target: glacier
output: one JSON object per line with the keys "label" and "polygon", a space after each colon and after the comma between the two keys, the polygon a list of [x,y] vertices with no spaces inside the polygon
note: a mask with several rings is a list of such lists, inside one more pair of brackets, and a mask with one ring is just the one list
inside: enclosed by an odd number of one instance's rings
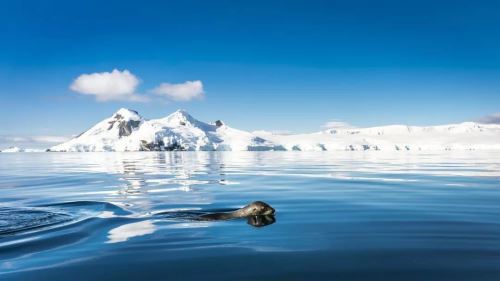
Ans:
{"label": "glacier", "polygon": [[350,128],[330,129],[314,133],[302,134],[279,134],[263,131],[248,132],[230,127],[220,120],[211,123],[207,123],[197,120],[184,110],[179,110],[163,118],[146,120],[134,110],[121,108],[110,117],[105,119],[83,133],[64,143],[51,147],[46,151],[60,152],[143,151],[170,151],[174,150],[197,151],[333,151],[344,150],[353,151],[376,150],[405,151],[488,150],[500,150],[500,125],[469,122],[447,125],[421,127],[417,126],[394,125],[364,128]]}

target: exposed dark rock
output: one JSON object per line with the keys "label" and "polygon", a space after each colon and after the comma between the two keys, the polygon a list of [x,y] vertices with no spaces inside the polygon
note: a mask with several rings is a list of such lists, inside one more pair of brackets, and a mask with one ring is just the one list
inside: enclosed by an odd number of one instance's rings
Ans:
{"label": "exposed dark rock", "polygon": [[185,151],[186,149],[185,147],[180,144],[176,143],[173,143],[169,145],[165,145],[162,139],[155,142],[150,142],[149,144],[146,140],[141,140],[141,144],[140,151]]}
{"label": "exposed dark rock", "polygon": [[141,140],[140,151],[153,151],[155,146],[154,143],[148,143],[147,141],[143,140]]}
{"label": "exposed dark rock", "polygon": [[327,150],[324,144],[318,144],[318,147],[323,151],[327,151]]}
{"label": "exposed dark rock", "polygon": [[217,120],[216,122],[215,120],[215,125],[218,127],[220,127],[224,125],[224,124],[221,120]]}
{"label": "exposed dark rock", "polygon": [[118,126],[119,126],[119,137],[128,136],[132,133],[133,129],[138,128],[141,122],[139,121],[130,120],[128,121],[121,121]]}
{"label": "exposed dark rock", "polygon": [[114,120],[107,122],[111,125],[108,128],[108,130],[111,130],[116,122],[124,118],[123,117],[123,116],[119,114],[115,114],[114,116]]}
{"label": "exposed dark rock", "polygon": [[272,148],[267,146],[251,145],[252,146],[247,146],[247,150],[250,151],[270,151],[274,150]]}
{"label": "exposed dark rock", "polygon": [[109,121],[110,127],[109,125],[108,130],[111,130],[118,121],[119,135],[119,137],[128,136],[132,133],[133,129],[137,128],[140,125],[141,121],[139,121],[131,120],[127,121],[121,120],[125,118],[123,116],[119,114],[115,114],[114,119],[115,120]]}
{"label": "exposed dark rock", "polygon": [[164,147],[164,150],[169,151],[184,151],[187,149],[181,145],[177,143],[173,143],[173,144]]}
{"label": "exposed dark rock", "polygon": [[251,140],[258,144],[261,144],[266,142],[266,140],[262,138],[258,137],[256,137]]}
{"label": "exposed dark rock", "polygon": [[87,131],[83,132],[74,137],[74,138],[78,138],[83,135],[83,134]]}
{"label": "exposed dark rock", "polygon": [[157,140],[157,145],[162,151],[165,146],[164,141],[160,139],[161,140]]}
{"label": "exposed dark rock", "polygon": [[280,145],[275,145],[274,147],[273,145],[273,150],[276,151],[287,151],[287,150],[284,146]]}

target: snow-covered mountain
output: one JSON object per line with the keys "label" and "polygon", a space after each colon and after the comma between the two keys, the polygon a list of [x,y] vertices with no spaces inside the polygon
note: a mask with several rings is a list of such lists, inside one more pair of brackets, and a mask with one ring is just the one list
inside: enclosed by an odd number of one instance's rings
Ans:
{"label": "snow-covered mountain", "polygon": [[458,124],[422,127],[415,126],[395,125],[365,128],[349,129],[332,129],[316,133],[309,134],[289,135],[275,135],[270,133],[262,132],[258,136],[280,144],[287,150],[309,151],[334,150],[423,150],[500,150],[500,125],[488,124],[480,124],[472,122],[466,122]]}
{"label": "snow-covered mountain", "polygon": [[122,108],[110,117],[100,122],[87,131],[67,142],[52,147],[49,151],[142,151],[165,150],[221,150],[244,151],[281,150],[310,151],[335,150],[460,150],[491,149],[500,150],[500,125],[489,125],[470,122],[452,125],[424,127],[397,125],[355,129],[332,129],[315,133],[290,135],[274,134],[262,131],[252,133],[232,128],[219,120],[212,123],[205,123],[194,118],[185,111],[179,110],[164,118],[146,120],[135,111]]}
{"label": "snow-covered mountain", "polygon": [[179,110],[164,118],[146,120],[135,111],[122,108],[110,117],[100,122],[87,131],[67,142],[50,148],[50,151],[121,151],[186,150],[205,150],[209,151],[216,150],[252,151],[261,150],[284,150],[281,146],[261,138],[251,133],[231,128],[219,120],[211,124],[205,123],[195,119],[184,110]]}

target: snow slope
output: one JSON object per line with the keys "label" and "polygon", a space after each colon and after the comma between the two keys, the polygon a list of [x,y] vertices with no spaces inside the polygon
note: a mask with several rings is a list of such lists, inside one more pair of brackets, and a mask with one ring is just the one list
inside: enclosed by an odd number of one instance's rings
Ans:
{"label": "snow slope", "polygon": [[396,125],[354,129],[333,129],[311,134],[287,135],[278,135],[262,132],[258,135],[271,141],[279,143],[287,150],[309,151],[313,150],[317,151],[326,150],[476,150],[489,149],[500,150],[500,125],[480,124],[472,122],[466,122],[458,124],[423,127],[414,126]]}
{"label": "snow slope", "polygon": [[276,150],[315,151],[338,150],[475,150],[491,149],[500,150],[500,125],[490,125],[467,122],[459,124],[424,127],[397,125],[354,129],[332,129],[315,133],[306,134],[286,135],[274,134],[262,131],[252,133],[232,128],[228,126],[221,121],[217,121],[212,124],[202,122],[194,118],[185,111],[179,110],[164,118],[147,120],[134,111],[122,108],[110,117],[100,122],[87,131],[67,142],[52,147],[49,151],[126,151],[179,150],[204,150],[208,151],[217,150],[246,151]]}

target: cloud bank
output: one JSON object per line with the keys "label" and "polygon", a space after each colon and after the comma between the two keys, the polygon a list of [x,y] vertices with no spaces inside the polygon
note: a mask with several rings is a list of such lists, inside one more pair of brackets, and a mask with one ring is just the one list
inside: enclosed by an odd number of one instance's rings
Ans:
{"label": "cloud bank", "polygon": [[69,140],[72,137],[64,136],[44,135],[22,136],[0,135],[0,150],[13,146],[25,148],[33,148],[44,149],[55,144],[61,143]]}
{"label": "cloud bank", "polygon": [[177,84],[165,83],[160,84],[160,85],[151,91],[156,94],[167,98],[174,101],[189,101],[195,99],[201,99],[204,95],[204,91],[202,82],[198,80],[194,81],[185,81],[187,82]]}
{"label": "cloud bank", "polygon": [[104,72],[87,74],[83,74],[77,77],[70,86],[70,89],[78,93],[86,95],[91,95],[95,97],[97,101],[146,101],[148,98],[136,94],[136,89],[140,82],[138,78],[128,70],[120,71],[115,69],[111,72]]}
{"label": "cloud bank", "polygon": [[498,113],[496,113],[485,116],[479,119],[478,120],[479,123],[490,124],[500,124],[500,112]]}

